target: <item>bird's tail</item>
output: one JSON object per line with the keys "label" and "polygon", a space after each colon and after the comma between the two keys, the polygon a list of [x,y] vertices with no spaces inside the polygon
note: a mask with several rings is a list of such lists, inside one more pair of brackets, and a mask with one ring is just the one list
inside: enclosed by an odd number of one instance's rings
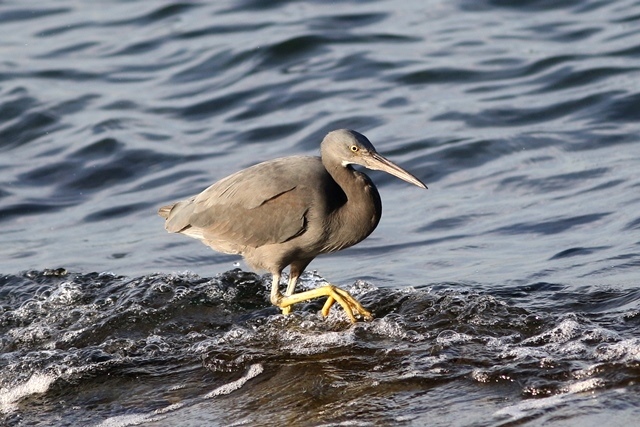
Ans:
{"label": "bird's tail", "polygon": [[158,211],[158,215],[166,219],[168,219],[169,216],[171,211],[175,205],[176,204],[174,204],[170,205],[162,206]]}
{"label": "bird's tail", "polygon": [[195,206],[192,199],[190,199],[161,207],[158,211],[158,215],[165,218],[165,229],[172,233],[177,233],[182,232],[186,229],[191,228],[190,220]]}

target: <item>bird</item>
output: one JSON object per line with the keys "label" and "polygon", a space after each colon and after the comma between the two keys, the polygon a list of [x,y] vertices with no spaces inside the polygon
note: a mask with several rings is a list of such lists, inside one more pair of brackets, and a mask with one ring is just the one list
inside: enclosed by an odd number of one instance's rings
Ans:
{"label": "bird", "polygon": [[[355,323],[357,319],[372,320],[373,316],[348,292],[332,284],[294,294],[298,279],[310,262],[319,255],[338,251],[359,243],[372,233],[381,219],[382,205],[378,190],[370,178],[352,166],[359,165],[369,169],[383,171],[423,189],[428,188],[421,180],[379,154],[369,140],[361,133],[348,129],[338,129],[328,133],[320,144],[320,156],[289,156],[266,161],[236,172],[220,180],[191,198],[161,207],[157,213],[165,219],[165,229],[171,233],[179,233],[199,240],[216,251],[243,256],[248,265],[257,270],[266,270],[272,274],[270,302],[282,310],[283,315],[289,314],[293,304],[321,297],[327,297],[321,312],[325,319],[336,302],[341,306],[351,322]],[[282,272],[288,265],[290,269],[286,291],[282,293],[279,286]]]}

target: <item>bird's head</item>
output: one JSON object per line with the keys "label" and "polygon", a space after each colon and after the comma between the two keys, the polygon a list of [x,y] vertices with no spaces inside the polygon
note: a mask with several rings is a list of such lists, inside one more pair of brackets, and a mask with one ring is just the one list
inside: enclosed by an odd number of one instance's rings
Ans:
{"label": "bird's head", "polygon": [[346,129],[340,129],[328,133],[321,143],[321,152],[323,160],[328,160],[332,162],[341,164],[343,168],[353,164],[360,165],[372,170],[379,170],[390,174],[410,183],[422,188],[428,188],[416,177],[384,157],[378,153],[370,141],[363,135],[355,131]]}

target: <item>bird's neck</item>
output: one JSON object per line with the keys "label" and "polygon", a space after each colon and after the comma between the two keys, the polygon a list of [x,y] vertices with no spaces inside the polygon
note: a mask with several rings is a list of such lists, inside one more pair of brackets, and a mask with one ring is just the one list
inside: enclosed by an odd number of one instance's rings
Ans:
{"label": "bird's neck", "polygon": [[[334,211],[332,221],[349,227],[349,233],[339,232],[333,237],[335,242],[340,242],[337,250],[351,246],[365,239],[377,226],[382,213],[380,195],[368,176],[348,166],[339,165],[328,170],[335,181],[341,188],[346,197],[346,202]],[[334,230],[342,230],[342,227],[333,227]]]}

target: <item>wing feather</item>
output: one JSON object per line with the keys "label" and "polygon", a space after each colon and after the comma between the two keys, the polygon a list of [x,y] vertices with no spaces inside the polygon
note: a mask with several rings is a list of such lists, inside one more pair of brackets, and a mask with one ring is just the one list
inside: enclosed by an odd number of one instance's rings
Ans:
{"label": "wing feather", "polygon": [[307,214],[312,202],[313,189],[309,187],[309,177],[318,172],[319,159],[314,157],[289,157],[259,164],[224,178],[192,198],[160,209],[160,215],[167,218],[165,228],[171,232],[179,232],[211,242],[226,242],[221,247],[230,244],[236,247],[258,247],[266,244],[281,243],[303,234],[306,229]]}

